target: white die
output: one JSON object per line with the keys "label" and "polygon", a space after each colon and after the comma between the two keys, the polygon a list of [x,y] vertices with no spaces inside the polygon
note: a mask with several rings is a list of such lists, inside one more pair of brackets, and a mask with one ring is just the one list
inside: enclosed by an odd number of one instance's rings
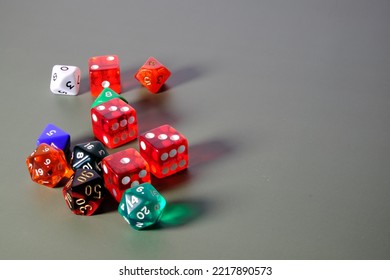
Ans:
{"label": "white die", "polygon": [[54,94],[71,95],[76,95],[79,93],[80,83],[80,73],[81,73],[79,68],[75,66],[61,65],[54,65],[52,71],[51,81],[50,85],[50,89]]}

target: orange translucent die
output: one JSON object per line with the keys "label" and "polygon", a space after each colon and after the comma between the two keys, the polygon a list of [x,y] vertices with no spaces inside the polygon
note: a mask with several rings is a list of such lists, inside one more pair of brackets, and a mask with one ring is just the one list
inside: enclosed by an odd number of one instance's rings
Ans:
{"label": "orange translucent die", "polygon": [[183,135],[174,128],[168,125],[163,125],[153,129],[144,133],[139,136],[139,146],[141,155],[149,164],[151,173],[156,177],[161,178],[169,176],[187,168],[188,166],[188,142],[185,136]]}
{"label": "orange translucent die", "polygon": [[63,151],[47,144],[46,143],[42,143],[32,152],[30,156],[27,157],[26,162],[27,167],[32,180],[37,183],[49,187],[53,187],[57,186],[60,181],[64,179],[69,179],[73,175],[73,171],[68,164],[66,160],[65,155]]}
{"label": "orange translucent die", "polygon": [[97,56],[89,58],[88,65],[89,69],[90,83],[90,91],[92,96],[97,97],[101,93],[104,88],[110,88],[117,93],[121,93],[120,68],[120,64],[118,56],[114,55],[108,55],[104,56]]}
{"label": "orange translucent die", "polygon": [[104,182],[107,189],[119,203],[124,192],[124,191],[132,187],[136,187],[143,183],[151,183],[149,166],[148,164],[138,151],[132,148],[129,148],[124,150],[114,153],[103,158],[102,165]]}
{"label": "orange translucent die", "polygon": [[149,57],[142,67],[139,69],[135,75],[135,78],[145,87],[152,93],[157,93],[165,82],[170,77],[171,73],[166,67],[153,57]]}

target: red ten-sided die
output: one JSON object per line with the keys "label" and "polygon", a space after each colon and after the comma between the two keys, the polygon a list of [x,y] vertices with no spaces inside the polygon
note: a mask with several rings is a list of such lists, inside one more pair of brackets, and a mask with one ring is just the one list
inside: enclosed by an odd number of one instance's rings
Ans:
{"label": "red ten-sided die", "polygon": [[169,70],[162,64],[158,60],[153,57],[149,57],[142,67],[139,69],[135,75],[135,78],[145,87],[152,93],[158,93],[163,84],[164,84],[171,74]]}

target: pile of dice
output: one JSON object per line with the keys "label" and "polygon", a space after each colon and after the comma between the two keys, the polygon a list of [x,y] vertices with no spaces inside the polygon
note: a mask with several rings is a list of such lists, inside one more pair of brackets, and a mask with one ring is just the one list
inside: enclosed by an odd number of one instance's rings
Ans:
{"label": "pile of dice", "polygon": [[[115,55],[93,57],[89,59],[90,94],[96,98],[91,106],[90,113],[93,134],[97,140],[76,144],[71,149],[70,134],[53,124],[48,124],[37,139],[36,148],[25,161],[32,180],[37,183],[49,187],[61,187],[66,204],[74,214],[90,216],[94,214],[108,194],[119,203],[118,212],[134,229],[142,229],[158,222],[166,205],[166,201],[151,183],[151,176],[163,178],[188,168],[188,142],[185,136],[168,124],[160,126],[139,134],[136,110],[120,94],[121,90],[119,58]],[[80,70],[77,66],[61,65],[54,65],[52,72],[50,88],[53,93],[65,95],[77,95],[80,87]],[[155,58],[150,57],[135,75],[136,79],[153,94],[158,93],[161,87],[170,76],[170,71]],[[106,148],[114,149],[134,140],[138,140],[139,150],[129,148],[109,154]]]}

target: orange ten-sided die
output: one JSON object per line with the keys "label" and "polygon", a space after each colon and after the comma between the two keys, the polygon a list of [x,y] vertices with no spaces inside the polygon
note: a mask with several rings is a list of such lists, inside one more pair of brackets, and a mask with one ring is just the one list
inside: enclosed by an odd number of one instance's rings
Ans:
{"label": "orange ten-sided die", "polygon": [[149,57],[142,67],[139,69],[135,75],[135,78],[145,87],[151,92],[156,94],[169,77],[170,77],[171,73],[166,67],[153,57]]}

